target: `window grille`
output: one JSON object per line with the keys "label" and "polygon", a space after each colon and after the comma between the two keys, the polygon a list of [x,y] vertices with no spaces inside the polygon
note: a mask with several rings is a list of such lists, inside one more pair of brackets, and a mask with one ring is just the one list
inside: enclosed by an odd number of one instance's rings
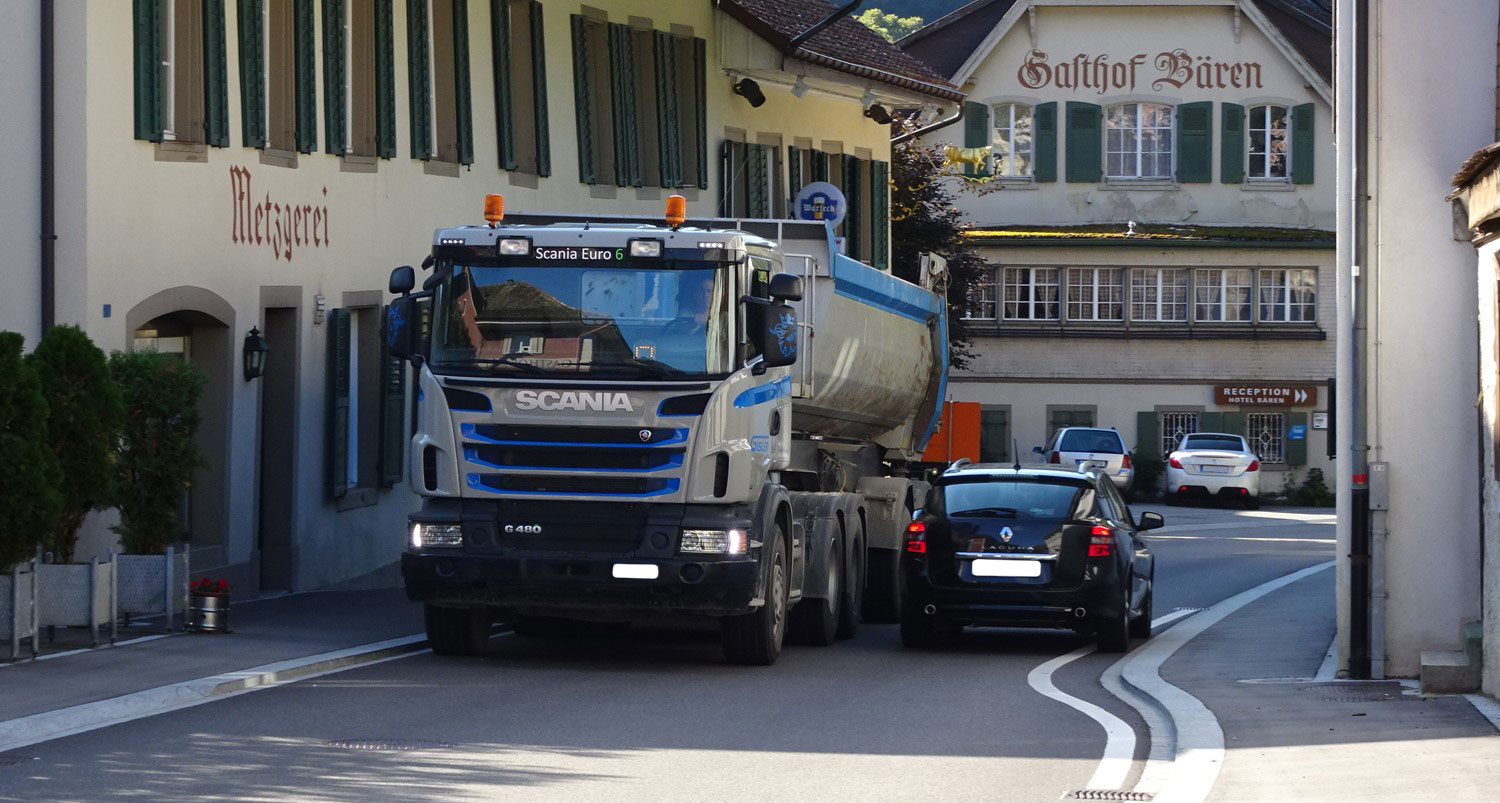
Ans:
{"label": "window grille", "polygon": [[968,303],[965,309],[964,318],[971,319],[993,320],[997,318],[997,292],[995,271],[986,269],[970,288]]}
{"label": "window grille", "polygon": [[1030,178],[1032,171],[1032,112],[1028,105],[1016,103],[1004,103],[993,106],[992,115],[994,126],[992,148],[992,156],[994,175],[1003,178]]}
{"label": "window grille", "polygon": [[1113,179],[1173,179],[1173,107],[1167,105],[1127,103],[1110,107],[1105,114],[1106,142],[1106,177]]}
{"label": "window grille", "polygon": [[1161,455],[1166,456],[1176,449],[1182,438],[1186,435],[1197,432],[1199,428],[1199,412],[1162,412],[1161,417]]}
{"label": "window grille", "polygon": [[1005,268],[1004,273],[1004,318],[1011,320],[1057,320],[1059,316],[1059,268]]}
{"label": "window grille", "polygon": [[1122,270],[1110,268],[1069,268],[1068,273],[1068,316],[1070,320],[1115,321],[1123,319],[1122,290]]}
{"label": "window grille", "polygon": [[1284,413],[1249,413],[1246,418],[1247,438],[1251,449],[1262,463],[1273,464],[1285,463],[1284,439],[1285,427]]}
{"label": "window grille", "polygon": [[1253,106],[1249,111],[1249,141],[1248,145],[1249,163],[1248,177],[1252,180],[1286,180],[1288,173],[1288,157],[1290,141],[1290,128],[1287,109],[1279,105]]}
{"label": "window grille", "polygon": [[1138,268],[1131,271],[1131,319],[1137,321],[1187,321],[1188,273],[1185,269]]}
{"label": "window grille", "polygon": [[1260,320],[1264,322],[1315,322],[1316,283],[1316,271],[1309,269],[1261,269],[1259,273]]}
{"label": "window grille", "polygon": [[1195,319],[1202,322],[1249,322],[1251,318],[1251,295],[1252,273],[1249,269],[1197,269],[1195,273]]}

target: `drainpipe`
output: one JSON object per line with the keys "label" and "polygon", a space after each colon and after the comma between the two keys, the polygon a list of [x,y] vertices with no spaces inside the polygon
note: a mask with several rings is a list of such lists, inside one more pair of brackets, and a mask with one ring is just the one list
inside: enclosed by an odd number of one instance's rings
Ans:
{"label": "drainpipe", "polygon": [[892,145],[897,145],[907,140],[947,126],[957,122],[963,119],[967,103],[960,102],[956,113],[949,117],[938,120],[923,127],[906,132],[893,137],[891,141]]}
{"label": "drainpipe", "polygon": [[55,213],[55,171],[54,82],[54,0],[40,0],[40,157],[41,252],[40,287],[41,293],[40,306],[41,335],[45,335],[55,323],[56,309],[55,279],[56,247]]}
{"label": "drainpipe", "polygon": [[788,51],[794,51],[803,43],[844,16],[852,12],[864,0],[853,0],[835,11],[830,15],[790,40],[788,44]]}

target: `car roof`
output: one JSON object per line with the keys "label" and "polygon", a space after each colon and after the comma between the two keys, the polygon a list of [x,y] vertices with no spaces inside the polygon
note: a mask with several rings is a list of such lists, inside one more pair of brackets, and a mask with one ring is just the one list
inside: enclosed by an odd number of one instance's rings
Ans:
{"label": "car roof", "polygon": [[1076,431],[1099,432],[1110,433],[1118,435],[1119,431],[1111,427],[1092,427],[1071,426],[1059,428],[1059,432],[1070,431]]}
{"label": "car roof", "polygon": [[1209,437],[1239,439],[1243,441],[1243,436],[1237,434],[1229,433],[1201,432],[1195,432],[1191,433],[1186,433],[1183,438],[1194,437]]}
{"label": "car roof", "polygon": [[1076,469],[1052,464],[1035,464],[1018,466],[1014,464],[992,463],[968,463],[947,470],[939,478],[939,482],[943,479],[969,479],[987,477],[999,479],[1014,478],[1065,478],[1075,480],[1092,478],[1097,480],[1105,476],[1099,468]]}

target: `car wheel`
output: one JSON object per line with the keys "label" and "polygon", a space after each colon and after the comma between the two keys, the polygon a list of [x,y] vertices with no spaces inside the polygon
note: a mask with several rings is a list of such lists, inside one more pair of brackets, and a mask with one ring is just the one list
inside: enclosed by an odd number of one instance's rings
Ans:
{"label": "car wheel", "polygon": [[1128,589],[1122,596],[1118,613],[1099,617],[1097,624],[1097,642],[1099,650],[1106,653],[1122,653],[1128,651],[1130,634]]}
{"label": "car wheel", "polygon": [[1152,603],[1154,594],[1154,574],[1152,579],[1148,580],[1148,589],[1142,603],[1139,616],[1131,621],[1129,627],[1129,637],[1139,639],[1149,639],[1152,635],[1153,607]]}
{"label": "car wheel", "polygon": [[928,649],[937,645],[941,635],[934,617],[917,610],[908,608],[903,610],[900,619],[900,635],[903,646],[915,649]]}
{"label": "car wheel", "polygon": [[785,536],[779,524],[772,537],[764,604],[748,614],[721,617],[720,624],[722,646],[726,659],[732,663],[746,665],[771,665],[777,660],[784,640],[789,602],[789,576]]}
{"label": "car wheel", "polygon": [[841,605],[845,585],[840,567],[841,560],[839,539],[835,538],[830,541],[829,554],[826,559],[827,572],[826,597],[821,599],[804,597],[792,608],[787,637],[795,644],[814,646],[829,646],[835,641],[842,614]]}
{"label": "car wheel", "polygon": [[1243,501],[1244,508],[1247,510],[1258,510],[1260,506],[1260,499],[1258,495],[1252,494],[1247,494]]}
{"label": "car wheel", "polygon": [[429,645],[434,653],[440,655],[470,656],[481,654],[487,647],[490,634],[491,619],[487,609],[457,608],[442,607],[426,604],[424,608],[424,623]]}

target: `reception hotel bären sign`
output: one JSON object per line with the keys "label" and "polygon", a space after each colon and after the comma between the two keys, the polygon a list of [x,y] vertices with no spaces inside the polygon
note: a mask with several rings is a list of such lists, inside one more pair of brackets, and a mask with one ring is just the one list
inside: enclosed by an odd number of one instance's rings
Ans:
{"label": "reception hotel b\u00e4ren sign", "polygon": [[1311,406],[1317,403],[1317,387],[1309,385],[1274,384],[1215,385],[1216,403],[1221,405],[1260,406]]}

